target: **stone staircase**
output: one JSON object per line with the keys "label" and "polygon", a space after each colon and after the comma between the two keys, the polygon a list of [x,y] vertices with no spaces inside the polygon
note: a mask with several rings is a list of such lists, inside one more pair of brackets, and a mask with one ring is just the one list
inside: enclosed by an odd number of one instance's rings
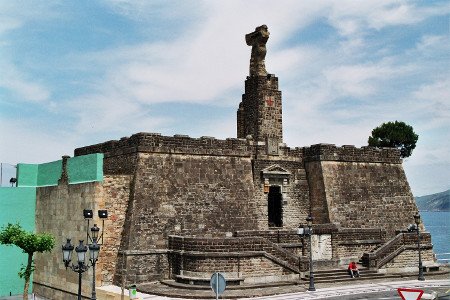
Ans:
{"label": "stone staircase", "polygon": [[[365,280],[370,280],[382,278],[387,278],[392,276],[380,273],[375,270],[370,270],[367,268],[359,268],[360,273],[360,277],[352,278],[350,276],[347,269],[341,269],[319,270],[314,272],[314,283],[326,283],[345,282]],[[309,274],[308,272],[303,280],[309,281]]]}

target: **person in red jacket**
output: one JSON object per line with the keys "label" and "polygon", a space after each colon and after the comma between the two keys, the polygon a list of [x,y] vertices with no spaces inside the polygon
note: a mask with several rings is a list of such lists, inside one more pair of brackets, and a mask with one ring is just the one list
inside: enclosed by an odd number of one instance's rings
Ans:
{"label": "person in red jacket", "polygon": [[360,276],[358,268],[355,262],[351,261],[348,267],[349,272],[352,278],[357,277],[359,277]]}

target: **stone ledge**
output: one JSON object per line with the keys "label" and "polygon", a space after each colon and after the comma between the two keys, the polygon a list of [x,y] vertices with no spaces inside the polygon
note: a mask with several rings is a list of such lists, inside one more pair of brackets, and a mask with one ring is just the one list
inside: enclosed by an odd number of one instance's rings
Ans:
{"label": "stone ledge", "polygon": [[368,240],[358,240],[346,241],[338,242],[338,245],[350,245],[367,244],[379,244],[383,242],[382,240],[374,240],[370,239]]}
{"label": "stone ledge", "polygon": [[172,254],[177,254],[185,256],[195,257],[208,258],[214,258],[221,257],[225,258],[232,257],[258,257],[266,255],[266,251],[251,251],[229,252],[208,252],[192,251],[174,250],[170,250],[171,255]]}
{"label": "stone ledge", "polygon": [[316,144],[309,147],[303,147],[305,162],[318,161],[332,161],[355,162],[387,163],[399,164],[403,163],[400,157],[400,151],[395,148],[385,148],[365,147],[357,148],[354,146],[347,145],[339,147],[333,144]]}

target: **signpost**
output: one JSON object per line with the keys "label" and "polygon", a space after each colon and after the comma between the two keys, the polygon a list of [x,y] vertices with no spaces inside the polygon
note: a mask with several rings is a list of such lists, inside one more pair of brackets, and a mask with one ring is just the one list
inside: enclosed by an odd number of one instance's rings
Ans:
{"label": "signpost", "polygon": [[217,272],[211,275],[210,285],[213,291],[215,292],[216,296],[216,300],[217,300],[220,294],[223,294],[224,290],[225,292],[226,285],[226,281],[224,276],[220,273]]}
{"label": "signpost", "polygon": [[402,288],[398,288],[397,290],[399,295],[401,296],[402,300],[420,300],[424,292],[423,290],[413,289]]}

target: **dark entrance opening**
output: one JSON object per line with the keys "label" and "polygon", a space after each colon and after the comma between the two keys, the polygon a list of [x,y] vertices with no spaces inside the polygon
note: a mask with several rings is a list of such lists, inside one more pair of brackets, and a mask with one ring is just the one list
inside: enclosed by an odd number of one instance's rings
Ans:
{"label": "dark entrance opening", "polygon": [[269,227],[282,227],[282,197],[281,190],[280,186],[271,186],[269,190],[268,197],[268,223]]}

